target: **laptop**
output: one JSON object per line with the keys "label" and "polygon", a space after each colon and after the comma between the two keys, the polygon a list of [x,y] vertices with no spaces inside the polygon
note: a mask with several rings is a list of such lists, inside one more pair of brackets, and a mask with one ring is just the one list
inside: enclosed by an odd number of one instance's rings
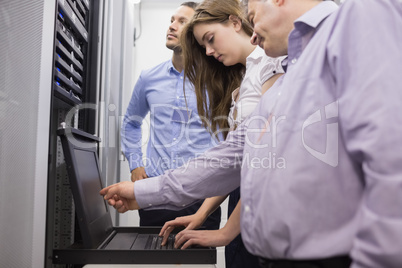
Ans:
{"label": "laptop", "polygon": [[161,246],[162,238],[158,236],[161,227],[114,227],[112,223],[109,206],[98,192],[103,188],[97,153],[99,138],[75,128],[61,128],[56,132],[60,138],[62,146],[72,193],[74,201],[82,242],[77,242],[66,249],[53,249],[53,264],[60,264],[216,264],[216,249],[209,247],[194,247],[186,250],[174,249],[174,233],[169,236],[167,245]]}

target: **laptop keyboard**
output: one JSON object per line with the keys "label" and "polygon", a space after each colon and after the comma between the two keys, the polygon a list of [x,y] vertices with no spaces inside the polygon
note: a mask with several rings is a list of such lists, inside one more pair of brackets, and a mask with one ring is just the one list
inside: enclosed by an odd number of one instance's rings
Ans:
{"label": "laptop keyboard", "polygon": [[145,247],[145,249],[150,250],[165,250],[174,249],[174,245],[175,237],[174,235],[169,235],[167,242],[165,246],[161,246],[161,245],[163,238],[158,236],[159,235],[149,235],[149,237]]}
{"label": "laptop keyboard", "polygon": [[[157,234],[149,234],[127,233],[122,232],[117,234],[105,245],[101,245],[101,249],[114,250],[118,250],[122,249],[123,250],[127,249],[136,250],[172,250],[176,248],[174,248],[175,236],[174,234],[170,234],[168,238],[167,242],[165,246],[161,246],[163,238],[158,236]],[[196,245],[188,247],[191,248],[204,248]]]}

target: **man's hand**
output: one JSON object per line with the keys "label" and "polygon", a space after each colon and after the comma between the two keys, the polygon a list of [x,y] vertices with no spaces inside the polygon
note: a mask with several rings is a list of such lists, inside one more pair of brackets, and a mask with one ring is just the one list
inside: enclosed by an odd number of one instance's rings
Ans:
{"label": "man's hand", "polygon": [[197,229],[202,225],[205,220],[204,218],[199,217],[196,212],[196,214],[190,215],[189,216],[179,217],[174,220],[166,222],[162,228],[159,234],[159,236],[163,236],[162,244],[160,245],[164,246],[165,245],[170,233],[177,227],[184,226],[186,227],[185,230],[190,230]]}
{"label": "man's hand", "polygon": [[146,175],[145,168],[143,167],[139,167],[134,169],[131,171],[131,181],[134,182],[138,180],[145,179],[143,178],[148,178],[147,173]]}
{"label": "man's hand", "polygon": [[109,205],[113,206],[118,212],[123,213],[129,210],[133,210],[140,209],[134,195],[134,183],[126,181],[122,182],[108,186],[100,191],[100,194],[104,196],[104,199],[108,201]]}

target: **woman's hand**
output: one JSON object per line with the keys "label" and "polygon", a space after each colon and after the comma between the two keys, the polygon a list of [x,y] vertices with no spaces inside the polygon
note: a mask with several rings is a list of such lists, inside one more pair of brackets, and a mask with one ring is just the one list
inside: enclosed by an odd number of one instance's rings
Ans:
{"label": "woman's hand", "polygon": [[202,225],[205,220],[206,219],[197,213],[192,215],[181,217],[179,217],[174,220],[166,222],[162,228],[159,234],[159,236],[163,236],[162,244],[160,245],[165,245],[171,232],[175,229],[173,228],[184,226],[186,230],[190,230],[197,229]]}
{"label": "woman's hand", "polygon": [[225,246],[229,244],[239,233],[229,232],[223,228],[218,230],[184,230],[178,233],[176,236],[174,247],[177,248],[185,249],[193,245],[197,245],[207,247],[216,247]]}

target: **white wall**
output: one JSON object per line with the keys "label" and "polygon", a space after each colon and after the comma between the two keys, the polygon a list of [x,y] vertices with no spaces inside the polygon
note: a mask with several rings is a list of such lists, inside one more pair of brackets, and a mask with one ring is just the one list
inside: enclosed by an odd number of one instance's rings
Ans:
{"label": "white wall", "polygon": [[150,68],[166,60],[170,59],[172,55],[172,51],[166,48],[165,44],[166,40],[166,34],[170,21],[171,16],[179,5],[180,5],[181,1],[143,0],[141,3],[141,30],[139,24],[139,5],[136,4],[132,15],[136,16],[133,27],[136,27],[138,36],[140,30],[141,32],[140,36],[133,47],[133,58],[132,87],[127,89],[126,89],[123,100],[123,106],[127,107],[134,85],[140,74],[141,70]]}

